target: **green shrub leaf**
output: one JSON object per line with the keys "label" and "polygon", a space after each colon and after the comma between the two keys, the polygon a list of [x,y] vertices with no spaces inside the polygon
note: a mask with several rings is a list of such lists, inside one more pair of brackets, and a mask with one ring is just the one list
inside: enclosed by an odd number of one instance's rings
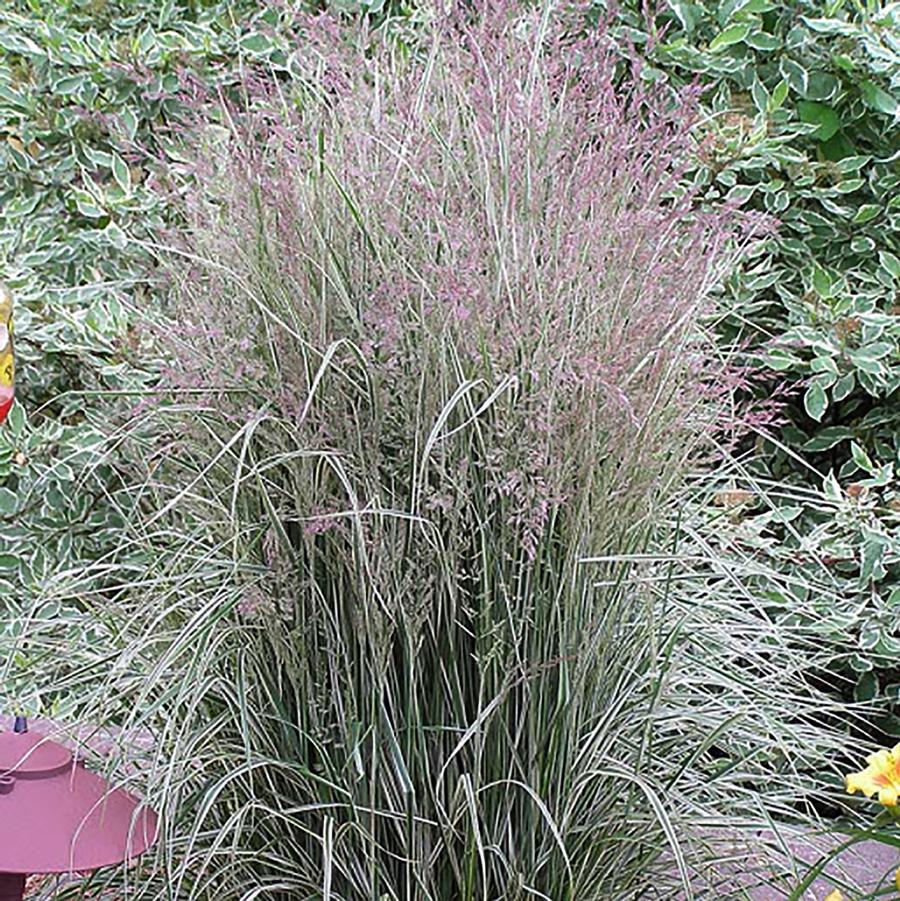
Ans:
{"label": "green shrub leaf", "polygon": [[898,108],[898,103],[896,99],[877,85],[871,79],[860,83],[860,90],[865,101],[869,107],[881,113],[892,116],[896,115]]}
{"label": "green shrub leaf", "polygon": [[853,433],[851,429],[841,426],[823,428],[818,432],[802,446],[805,451],[812,452],[820,452],[831,449],[847,439],[853,437]]}
{"label": "green shrub leaf", "polygon": [[852,220],[856,224],[861,224],[870,221],[879,215],[882,210],[881,206],[877,204],[862,204]]}
{"label": "green shrub leaf", "polygon": [[782,107],[789,93],[789,86],[787,80],[783,79],[775,86],[772,92],[769,109],[769,112],[775,112]]}
{"label": "green shrub leaf", "polygon": [[710,52],[716,52],[727,47],[741,42],[746,38],[750,31],[750,25],[746,24],[735,24],[726,28],[717,35],[710,43],[708,48]]}
{"label": "green shrub leaf", "polygon": [[894,278],[900,278],[900,258],[890,252],[884,251],[879,251],[879,261],[882,267]]}
{"label": "green shrub leaf", "polygon": [[804,67],[792,59],[786,57],[781,60],[779,66],[779,70],[782,76],[794,91],[802,96],[806,94],[808,87],[808,73]]}
{"label": "green shrub leaf", "polygon": [[839,116],[832,107],[820,102],[801,100],[796,104],[801,121],[807,124],[813,124],[817,126],[816,130],[812,133],[812,137],[820,141],[826,141],[836,134],[841,125]]}
{"label": "green shrub leaf", "polygon": [[828,406],[828,400],[827,395],[822,385],[817,382],[813,382],[807,389],[804,396],[804,407],[808,415],[816,421],[820,421]]}

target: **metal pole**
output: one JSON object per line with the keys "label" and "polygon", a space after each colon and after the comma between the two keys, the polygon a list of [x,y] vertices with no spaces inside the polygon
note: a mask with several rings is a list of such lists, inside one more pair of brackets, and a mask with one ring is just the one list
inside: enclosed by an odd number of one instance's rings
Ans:
{"label": "metal pole", "polygon": [[26,878],[24,874],[9,874],[0,873],[0,901],[22,901],[24,895]]}

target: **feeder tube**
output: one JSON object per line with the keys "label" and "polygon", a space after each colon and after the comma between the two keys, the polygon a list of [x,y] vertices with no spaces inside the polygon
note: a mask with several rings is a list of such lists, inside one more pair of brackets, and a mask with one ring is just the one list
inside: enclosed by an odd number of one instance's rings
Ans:
{"label": "feeder tube", "polygon": [[0,901],[22,901],[24,896],[25,884],[25,874],[20,874],[0,873]]}

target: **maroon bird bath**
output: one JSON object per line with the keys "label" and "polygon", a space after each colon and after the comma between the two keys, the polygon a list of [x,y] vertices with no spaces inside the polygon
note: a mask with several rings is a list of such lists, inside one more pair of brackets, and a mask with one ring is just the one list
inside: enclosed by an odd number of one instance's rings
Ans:
{"label": "maroon bird bath", "polygon": [[121,789],[114,789],[100,777],[86,769],[67,747],[27,730],[24,720],[17,717],[15,731],[0,733],[0,901],[19,901],[23,898],[26,875],[84,872],[134,859],[152,845],[157,835],[157,815],[136,798]]}

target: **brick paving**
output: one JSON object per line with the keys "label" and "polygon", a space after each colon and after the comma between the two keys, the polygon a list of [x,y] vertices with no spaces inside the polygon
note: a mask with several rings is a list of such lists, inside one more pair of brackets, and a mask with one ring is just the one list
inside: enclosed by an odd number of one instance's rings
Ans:
{"label": "brick paving", "polygon": [[[777,842],[771,833],[757,835],[753,840],[735,840],[729,858],[707,872],[697,874],[693,888],[695,901],[785,901],[814,865],[827,853],[839,847],[844,840],[841,836],[806,835],[795,833],[791,836],[782,834]],[[900,865],[900,849],[874,841],[865,841],[849,847],[822,869],[822,875],[803,894],[802,901],[823,901],[838,887],[847,901],[863,901],[877,892],[879,901],[900,901],[900,895],[895,887],[895,875]],[[683,893],[677,901],[686,901]]]}

